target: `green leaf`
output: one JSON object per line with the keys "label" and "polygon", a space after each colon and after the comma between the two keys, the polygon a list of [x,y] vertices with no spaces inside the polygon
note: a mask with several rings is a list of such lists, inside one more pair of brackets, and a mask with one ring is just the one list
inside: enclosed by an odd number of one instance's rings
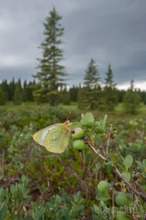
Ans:
{"label": "green leaf", "polygon": [[81,124],[88,126],[90,126],[91,124],[91,127],[94,123],[94,117],[92,113],[90,112],[88,112],[84,115],[82,114]]}
{"label": "green leaf", "polygon": [[136,161],[136,162],[141,169],[143,171],[144,171],[144,167],[142,163],[140,161]]}
{"label": "green leaf", "polygon": [[102,120],[98,120],[100,121],[95,121],[95,123],[98,127],[102,127]]}
{"label": "green leaf", "polygon": [[105,208],[103,207],[106,207],[106,203],[105,205],[104,201],[100,201],[99,205],[100,203],[101,207]]}
{"label": "green leaf", "polygon": [[0,209],[0,219],[5,219],[8,208],[6,204],[7,203],[2,203]]}
{"label": "green leaf", "polygon": [[126,214],[125,214],[121,212],[117,212],[113,220],[131,220],[131,217]]}
{"label": "green leaf", "polygon": [[95,127],[95,132],[98,134],[102,134],[106,131],[100,126],[96,126],[98,127]]}
{"label": "green leaf", "polygon": [[123,162],[124,165],[126,169],[130,168],[133,162],[133,157],[131,155],[127,155]]}
{"label": "green leaf", "polygon": [[107,115],[105,115],[102,121],[102,128],[105,129],[105,127],[107,119]]}
{"label": "green leaf", "polygon": [[109,195],[110,194],[106,193],[97,192],[96,197],[96,199],[102,201],[106,201],[110,199],[109,196]]}
{"label": "green leaf", "polygon": [[144,171],[146,168],[146,158],[145,160],[144,158],[143,163]]}
{"label": "green leaf", "polygon": [[133,194],[131,193],[126,193],[127,198],[128,202],[128,206],[132,204],[133,202]]}
{"label": "green leaf", "polygon": [[81,122],[74,122],[69,126],[72,130],[73,129],[77,127],[82,127],[80,123]]}
{"label": "green leaf", "polygon": [[99,207],[96,205],[94,203],[92,208],[93,210],[96,214],[99,214],[100,210],[101,211]]}
{"label": "green leaf", "polygon": [[131,178],[131,174],[127,171],[123,171],[125,172],[122,172],[122,174],[128,182],[129,182]]}

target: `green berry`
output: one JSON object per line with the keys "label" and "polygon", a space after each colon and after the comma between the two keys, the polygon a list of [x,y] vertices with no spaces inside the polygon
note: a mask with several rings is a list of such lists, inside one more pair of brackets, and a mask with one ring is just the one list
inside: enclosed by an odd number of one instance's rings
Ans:
{"label": "green berry", "polygon": [[82,137],[84,133],[83,129],[79,127],[74,128],[71,132],[71,135],[73,139],[78,139],[82,138]]}
{"label": "green berry", "polygon": [[99,191],[103,193],[107,191],[109,187],[109,183],[105,181],[101,181],[97,184],[99,185],[97,186]]}
{"label": "green berry", "polygon": [[84,140],[74,140],[73,144],[73,148],[77,150],[85,150],[86,146],[84,142]]}
{"label": "green berry", "polygon": [[115,202],[117,206],[126,206],[128,203],[127,196],[122,192],[118,192],[116,196],[115,197]]}

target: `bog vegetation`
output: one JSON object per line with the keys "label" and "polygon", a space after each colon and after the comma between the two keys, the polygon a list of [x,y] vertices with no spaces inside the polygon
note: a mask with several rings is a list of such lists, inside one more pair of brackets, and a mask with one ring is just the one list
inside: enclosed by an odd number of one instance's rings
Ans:
{"label": "bog vegetation", "polygon": [[[44,31],[45,38],[41,45],[42,53],[42,58],[38,59],[38,66],[39,70],[34,76],[34,81],[30,82],[12,79],[11,81],[3,80],[0,84],[0,219],[13,220],[36,220],[91,219],[95,220],[100,219],[107,220],[111,219],[118,220],[134,219],[143,220],[146,216],[145,210],[146,210],[146,149],[146,91],[142,91],[134,89],[134,81],[131,80],[128,91],[117,90],[111,65],[108,65],[104,83],[101,78],[95,60],[91,57],[86,69],[82,85],[66,87],[64,67],[59,63],[63,57],[63,52],[60,48],[61,40],[64,30],[60,23],[61,18],[54,7],[50,12],[44,23],[45,33]],[[58,123],[64,123],[67,119],[69,112],[73,112],[70,122],[65,132],[69,132],[70,139],[68,141],[68,145],[62,154],[52,153],[49,152],[49,146],[43,147],[36,143],[32,137],[35,132],[50,125]],[[56,149],[62,142],[60,130],[57,139]],[[48,133],[49,142],[52,137],[50,137]]]}
{"label": "bog vegetation", "polygon": [[[1,107],[0,112],[1,123],[0,124],[0,151],[1,155],[0,178],[0,183],[1,187],[0,192],[0,219],[98,219],[111,219],[120,215],[122,220],[124,215],[126,219],[134,219],[133,216],[137,216],[137,219],[144,219],[145,209],[145,197],[146,183],[145,185],[146,171],[145,157],[146,153],[146,136],[145,132],[146,126],[144,115],[138,115],[133,117],[129,115],[118,113],[109,113],[106,124],[104,114],[98,111],[93,112],[95,120],[96,126],[90,118],[81,123],[80,111],[76,110],[72,116],[71,120],[80,123],[74,126],[82,127],[84,134],[90,139],[91,143],[96,142],[95,153],[88,144],[88,140],[85,148],[80,148],[80,144],[75,146],[70,142],[64,153],[60,154],[55,154],[51,153],[44,148],[33,141],[32,136],[35,132],[49,125],[65,121],[69,111],[65,106],[58,109],[47,105],[36,106],[23,104],[19,106],[10,105]],[[107,145],[107,140],[109,150],[108,157],[104,152]],[[125,178],[132,188],[124,182]],[[124,181],[121,177],[118,172],[124,176]],[[79,134],[76,139],[82,139]],[[100,155],[103,155],[103,159]]]}

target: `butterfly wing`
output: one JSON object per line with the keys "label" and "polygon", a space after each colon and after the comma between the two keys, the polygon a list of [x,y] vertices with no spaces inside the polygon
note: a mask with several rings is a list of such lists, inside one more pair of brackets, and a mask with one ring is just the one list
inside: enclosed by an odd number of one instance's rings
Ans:
{"label": "butterfly wing", "polygon": [[54,153],[60,153],[64,152],[64,151],[68,145],[70,137],[70,133],[67,129],[67,127],[63,124],[62,124],[58,126],[53,129],[48,133],[46,135],[44,141],[44,145],[47,150]]}
{"label": "butterfly wing", "polygon": [[49,126],[45,128],[40,130],[33,135],[33,137],[34,141],[38,142],[40,145],[44,146],[44,141],[45,137],[47,134],[48,133],[57,126],[60,125],[61,125],[61,123],[59,124],[54,124]]}
{"label": "butterfly wing", "polygon": [[37,132],[33,135],[33,139],[41,145],[43,146],[49,151],[53,153],[61,153],[65,150],[68,145],[70,136],[70,132],[68,130],[66,125],[59,123],[61,124],[55,124],[47,127]]}

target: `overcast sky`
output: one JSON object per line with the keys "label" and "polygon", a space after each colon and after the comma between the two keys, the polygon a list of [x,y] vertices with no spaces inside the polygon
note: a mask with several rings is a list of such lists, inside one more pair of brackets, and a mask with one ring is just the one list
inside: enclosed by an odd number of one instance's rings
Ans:
{"label": "overcast sky", "polygon": [[62,17],[61,24],[65,29],[63,39],[64,59],[63,63],[66,68],[66,72],[68,76],[67,82],[69,85],[83,82],[85,71],[92,57],[96,63],[103,82],[109,62],[112,68],[115,82],[121,85],[128,85],[133,78],[137,87],[146,88],[146,0],[60,0],[0,0],[0,80],[6,79],[10,80],[14,77],[15,79],[22,78],[20,79],[33,80],[32,75],[36,73],[38,63],[37,58],[41,58],[41,51],[39,47],[44,38],[43,32],[44,30],[43,22],[54,5],[58,12]]}

